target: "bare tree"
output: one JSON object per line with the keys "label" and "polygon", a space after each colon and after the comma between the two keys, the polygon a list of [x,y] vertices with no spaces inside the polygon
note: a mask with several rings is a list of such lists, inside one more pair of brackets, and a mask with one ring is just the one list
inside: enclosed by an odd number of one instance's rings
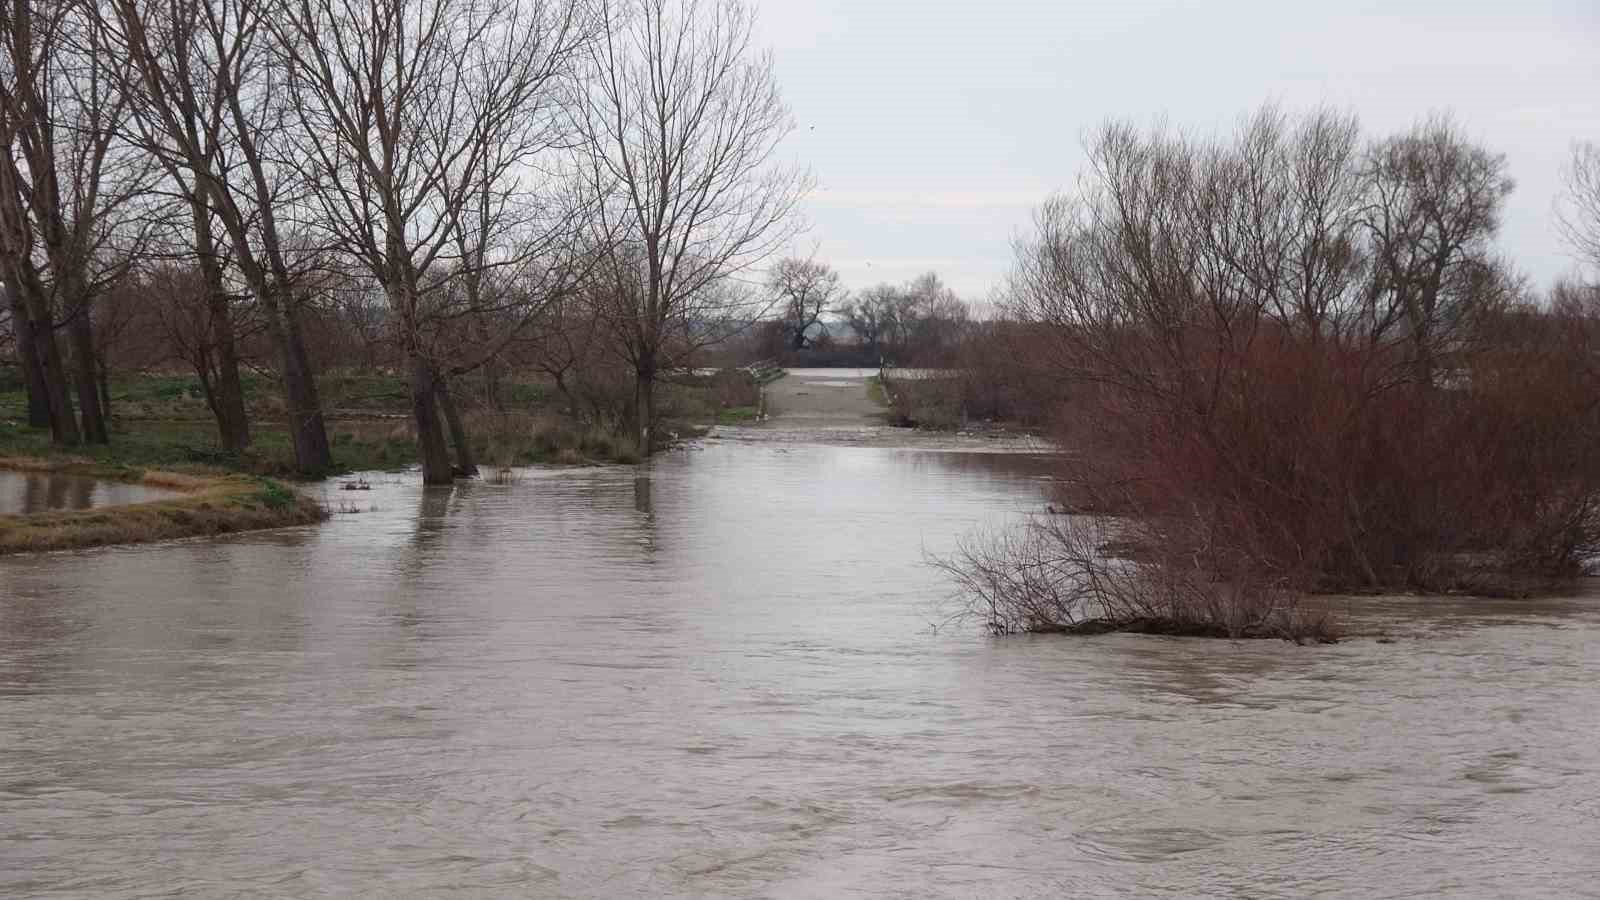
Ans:
{"label": "bare tree", "polygon": [[872,354],[884,354],[886,364],[919,361],[945,365],[968,327],[970,312],[966,303],[933,272],[928,272],[900,285],[884,283],[862,290],[854,300],[840,307],[847,323]]}
{"label": "bare tree", "polygon": [[1433,385],[1438,356],[1470,331],[1470,318],[1482,309],[1484,296],[1497,277],[1491,247],[1505,199],[1513,188],[1504,157],[1469,142],[1450,118],[1436,115],[1406,133],[1380,141],[1369,150],[1363,172],[1367,202],[1363,218],[1372,248],[1373,279],[1371,284],[1380,322],[1391,312],[1409,335],[1416,380],[1425,385]]}
{"label": "bare tree", "polygon": [[1557,218],[1560,231],[1573,253],[1600,278],[1600,144],[1585,142],[1573,146],[1572,157],[1563,173],[1565,193],[1558,206]]}
{"label": "bare tree", "polygon": [[[0,32],[5,44],[4,74],[0,78],[0,131],[6,146],[0,157],[0,184],[6,277],[21,293],[31,326],[24,331],[39,372],[28,380],[44,388],[54,440],[70,444],[81,438],[105,444],[109,436],[99,394],[92,312],[92,302],[126,271],[140,244],[134,205],[150,183],[150,161],[118,141],[127,106],[114,71],[119,62],[108,58],[87,5],[75,3],[36,4],[18,0],[0,7]],[[65,366],[52,334],[58,326],[67,328],[82,430],[74,423],[66,392]]]}
{"label": "bare tree", "polygon": [[768,275],[768,284],[779,307],[783,327],[793,350],[803,350],[809,342],[807,331],[819,322],[824,314],[847,300],[847,292],[838,273],[826,264],[811,259],[785,258],[775,263]]}
{"label": "bare tree", "polygon": [[884,283],[861,290],[839,309],[849,327],[872,356],[879,357],[886,329],[893,317],[900,290],[894,285]]}
{"label": "bare tree", "polygon": [[772,164],[778,143],[793,126],[775,83],[770,55],[753,50],[751,8],[738,0],[607,0],[602,5],[602,33],[589,52],[588,81],[575,105],[574,122],[588,149],[590,187],[600,199],[596,229],[607,259],[599,274],[605,281],[605,322],[636,380],[633,418],[642,453],[650,453],[655,413],[654,393],[657,380],[690,348],[702,344],[749,307],[748,299],[729,287],[729,279],[769,256],[793,234],[792,210],[808,184],[800,170]]}
{"label": "bare tree", "polygon": [[240,359],[236,343],[249,332],[239,332],[234,305],[210,266],[167,263],[147,267],[122,288],[128,302],[138,306],[140,324],[157,332],[168,357],[161,362],[181,361],[197,376],[203,398],[218,424],[223,450],[238,451],[249,446],[249,431],[238,383]]}
{"label": "bare tree", "polygon": [[[333,463],[314,375],[303,337],[300,310],[304,272],[288,246],[282,217],[295,208],[299,177],[284,125],[284,79],[273,64],[266,18],[271,12],[263,0],[176,0],[160,4],[113,0],[101,21],[109,44],[130,62],[126,86],[145,149],[160,161],[184,197],[192,218],[194,255],[207,281],[221,353],[233,341],[222,334],[232,326],[225,310],[227,272],[235,269],[258,304],[284,389],[296,466],[303,473],[322,472]],[[231,422],[223,442],[242,445],[248,441],[237,377],[237,352],[232,363],[223,361],[222,404]],[[229,244],[231,265],[223,268],[220,242]]]}
{"label": "bare tree", "polygon": [[[561,250],[574,228],[569,214],[551,215],[548,171],[565,138],[554,129],[556,89],[588,35],[583,5],[573,0],[480,3],[467,0],[383,0],[359,4],[335,0],[284,0],[274,5],[277,43],[291,73],[290,88],[312,179],[310,199],[329,242],[381,284],[389,303],[394,333],[410,368],[413,411],[425,483],[448,483],[454,478],[438,404],[448,395],[435,324],[483,301],[483,276],[490,271],[514,271],[531,291],[522,295],[535,305],[542,294],[569,289],[572,279]],[[463,431],[452,426],[463,468],[472,466]]]}
{"label": "bare tree", "polygon": [[[23,255],[0,249],[0,279],[5,280],[6,310],[10,316],[10,322],[6,322],[22,379],[22,386],[27,389],[27,423],[30,428],[51,428],[50,391],[40,355],[45,352],[34,333],[34,324],[18,281],[16,258]],[[9,217],[0,212],[0,224]]]}
{"label": "bare tree", "polygon": [[[1364,146],[1352,119],[1324,111],[1294,121],[1269,108],[1251,117],[1226,141],[1109,124],[1089,144],[1090,172],[1077,196],[1050,201],[1039,213],[1039,239],[1020,248],[1010,314],[1035,327],[1037,363],[1066,385],[1064,426],[1075,446],[1062,480],[1074,506],[1132,515],[1159,529],[1159,546],[1205,554],[1207,569],[1223,579],[1258,578],[1300,584],[1440,584],[1461,576],[1468,558],[1555,572],[1576,565],[1570,548],[1594,541],[1590,423],[1568,359],[1582,358],[1525,311],[1524,286],[1500,261],[1491,244],[1509,183],[1502,158],[1470,142],[1445,118]],[[1457,503],[1456,493],[1499,498],[1500,505]],[[1519,346],[1503,338],[1516,327],[1532,335]],[[1501,456],[1515,443],[1543,450]]]}
{"label": "bare tree", "polygon": [[970,314],[968,307],[934,272],[928,272],[908,282],[900,293],[895,308],[895,321],[902,353],[914,358],[915,362],[928,365],[947,365],[969,322]]}

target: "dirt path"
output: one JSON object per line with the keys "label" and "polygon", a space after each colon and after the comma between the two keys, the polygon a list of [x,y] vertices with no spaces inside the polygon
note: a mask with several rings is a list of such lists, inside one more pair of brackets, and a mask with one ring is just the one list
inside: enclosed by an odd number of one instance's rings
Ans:
{"label": "dirt path", "polygon": [[768,417],[788,427],[847,428],[885,425],[884,408],[872,400],[869,394],[867,379],[877,373],[865,369],[809,370],[795,370],[765,388]]}
{"label": "dirt path", "polygon": [[996,432],[980,434],[929,432],[888,426],[885,408],[872,399],[867,380],[878,373],[872,369],[793,369],[783,378],[765,386],[767,420],[755,425],[718,427],[714,432],[713,439],[766,444],[820,444],[974,452],[1048,452],[1049,444],[1027,435]]}

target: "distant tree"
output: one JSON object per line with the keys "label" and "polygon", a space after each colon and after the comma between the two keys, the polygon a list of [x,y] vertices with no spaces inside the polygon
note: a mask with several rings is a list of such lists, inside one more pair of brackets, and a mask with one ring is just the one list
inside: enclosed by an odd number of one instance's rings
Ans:
{"label": "distant tree", "polygon": [[894,316],[901,290],[893,285],[884,283],[857,292],[854,298],[842,305],[839,311],[843,316],[847,325],[872,355],[876,356],[880,353],[885,331]]}
{"label": "distant tree", "polygon": [[754,50],[752,8],[738,0],[607,0],[601,4],[600,36],[590,47],[586,82],[574,110],[574,127],[586,146],[589,187],[600,200],[595,232],[605,251],[594,296],[604,300],[603,326],[634,374],[635,390],[632,418],[642,453],[651,452],[655,385],[673,358],[716,335],[717,324],[749,312],[749,299],[729,284],[731,277],[771,256],[795,231],[792,212],[809,181],[801,171],[772,162],[779,142],[794,126],[778,92],[771,55]]}
{"label": "distant tree", "polygon": [[932,271],[909,281],[901,293],[902,299],[897,308],[903,345],[921,364],[944,365],[956,347],[969,320],[969,312],[965,302]]}
{"label": "distant tree", "polygon": [[848,295],[837,272],[823,263],[808,259],[786,258],[777,262],[769,274],[768,283],[780,312],[782,324],[791,350],[803,350],[812,340],[807,334],[808,330],[819,323],[822,316],[847,299]]}
{"label": "distant tree", "polygon": [[860,291],[853,301],[839,308],[846,323],[872,354],[888,354],[894,363],[904,364],[913,359],[939,364],[953,352],[969,320],[967,305],[934,272],[927,272],[901,285],[883,283]]}
{"label": "distant tree", "polygon": [[1372,242],[1375,281],[1370,285],[1378,305],[1373,337],[1381,336],[1386,324],[1408,335],[1414,376],[1420,384],[1433,385],[1438,354],[1447,352],[1472,331],[1473,320],[1496,290],[1500,274],[1492,245],[1506,197],[1513,189],[1505,157],[1470,142],[1451,118],[1437,115],[1405,133],[1379,141],[1368,152],[1362,175],[1367,189],[1362,225]]}
{"label": "distant tree", "polygon": [[1571,159],[1563,174],[1565,193],[1558,207],[1558,224],[1563,237],[1574,254],[1591,269],[1594,278],[1600,279],[1600,144],[1585,142],[1574,146]]}

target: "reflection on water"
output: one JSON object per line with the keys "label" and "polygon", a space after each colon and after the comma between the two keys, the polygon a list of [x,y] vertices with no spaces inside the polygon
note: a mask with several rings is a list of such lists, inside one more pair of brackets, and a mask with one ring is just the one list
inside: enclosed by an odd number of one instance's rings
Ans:
{"label": "reflection on water", "polygon": [[517,482],[422,490],[414,478],[375,478],[367,510],[311,529],[4,561],[0,576],[0,895],[136,896],[155,892],[503,896],[1237,896],[1376,895],[1576,896],[1592,888],[1600,836],[1600,609],[1587,598],[1530,605],[1352,600],[1354,615],[1396,639],[1316,648],[1138,637],[989,639],[968,628],[942,627],[944,584],[922,562],[975,525],[1001,523],[1038,503],[1047,468],[1034,457],[715,442],[638,467],[529,472]]}
{"label": "reflection on water", "polygon": [[25,514],[58,510],[78,510],[106,506],[148,502],[175,496],[175,492],[141,485],[116,482],[63,474],[0,471],[0,515]]}

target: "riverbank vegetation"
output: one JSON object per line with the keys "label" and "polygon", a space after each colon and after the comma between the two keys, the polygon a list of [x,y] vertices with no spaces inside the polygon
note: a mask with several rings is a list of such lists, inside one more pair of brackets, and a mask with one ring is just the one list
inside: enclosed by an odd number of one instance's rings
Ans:
{"label": "riverbank vegetation", "polygon": [[[1571,281],[1541,296],[1494,244],[1504,199],[1513,188],[1503,157],[1473,143],[1450,119],[1434,117],[1401,134],[1367,138],[1353,118],[1323,110],[1295,118],[1268,107],[1222,141],[1110,123],[1090,141],[1091,171],[1080,192],[1042,205],[1035,234],[1021,244],[1004,314],[1028,340],[1009,353],[1049,386],[1050,424],[1061,445],[1057,501],[1066,510],[1010,533],[976,539],[944,564],[991,629],[1004,632],[1167,626],[1183,632],[1321,639],[1333,627],[1324,615],[1304,615],[1306,596],[1359,591],[1466,592],[1515,596],[1549,589],[1583,573],[1600,544],[1600,296],[1594,282]],[[1573,219],[1582,234],[1600,233],[1600,220]]]}
{"label": "riverbank vegetation", "polygon": [[1162,548],[1142,546],[1131,558],[1119,558],[1115,549],[1129,522],[1104,518],[1042,515],[1015,529],[969,536],[954,556],[933,561],[953,579],[963,598],[963,612],[982,621],[992,634],[1051,633],[1086,635],[1122,632],[1217,638],[1278,638],[1300,642],[1335,642],[1339,630],[1330,608],[1277,583],[1245,576],[1222,579],[1203,565],[1195,565]]}
{"label": "riverbank vegetation", "polygon": [[[982,317],[929,277],[835,297],[833,312],[853,339],[844,344],[821,332],[808,346],[817,354],[865,354],[882,366],[878,390],[894,424],[935,429],[1029,427],[1050,433],[1060,450],[1053,512],[1012,533],[979,536],[942,564],[995,632],[1149,630],[1173,633],[1327,639],[1337,627],[1324,613],[1307,614],[1304,598],[1352,592],[1461,592],[1516,596],[1558,589],[1585,573],[1600,545],[1600,151],[1582,144],[1573,152],[1557,222],[1582,270],[1544,291],[1531,284],[1496,243],[1502,209],[1514,186],[1504,157],[1475,143],[1448,116],[1431,116],[1399,134],[1368,136],[1353,117],[1320,109],[1298,117],[1267,106],[1220,139],[1110,122],[1089,139],[1089,169],[1076,193],[1050,198],[1037,211],[1035,233],[1017,245],[1013,276]],[[800,354],[794,330],[819,315],[812,309],[769,326],[790,356]]]}
{"label": "riverbank vegetation", "polygon": [[[752,45],[753,12],[741,2],[387,0],[359,8],[256,0],[194,0],[157,4],[25,3],[1,16],[0,128],[11,151],[0,157],[0,278],[7,296],[0,330],[22,399],[17,412],[57,450],[127,444],[123,455],[159,459],[211,454],[221,466],[313,477],[344,469],[415,462],[430,485],[474,474],[487,453],[495,464],[552,458],[634,460],[658,450],[695,420],[711,421],[749,403],[704,406],[702,354],[755,321],[773,301],[738,277],[794,234],[793,207],[809,183],[802,171],[774,162],[774,147],[792,127],[766,56]],[[188,418],[162,418],[178,397],[200,401],[216,435],[202,447]],[[161,398],[148,392],[181,372],[182,390]]]}
{"label": "riverbank vegetation", "polygon": [[113,544],[136,543],[310,524],[323,520],[327,514],[317,502],[272,479],[209,471],[166,472],[68,457],[49,459],[0,456],[0,469],[57,476],[71,476],[140,484],[172,492],[173,497],[150,502],[98,508],[0,516],[0,554],[70,549]]}
{"label": "riverbank vegetation", "polygon": [[[200,382],[194,376],[162,374],[127,373],[109,380],[105,404],[112,442],[63,446],[52,442],[50,432],[22,424],[27,398],[21,385],[0,383],[0,455],[90,459],[102,464],[170,469],[198,466],[273,477],[300,477],[272,379],[251,374],[241,379],[243,407],[254,424],[251,445],[231,450],[221,443]],[[626,424],[628,392],[623,386],[609,392],[585,379],[569,377],[563,393],[547,380],[501,374],[490,397],[481,378],[465,377],[458,386],[460,414],[468,426],[474,458],[493,468],[544,463],[633,463],[643,457]],[[327,473],[405,469],[418,461],[406,379],[382,371],[334,373],[316,378],[326,405],[331,457]],[[710,374],[682,373],[663,380],[659,438],[663,443],[700,434],[708,425],[753,419],[760,395],[752,373],[735,370]]]}

